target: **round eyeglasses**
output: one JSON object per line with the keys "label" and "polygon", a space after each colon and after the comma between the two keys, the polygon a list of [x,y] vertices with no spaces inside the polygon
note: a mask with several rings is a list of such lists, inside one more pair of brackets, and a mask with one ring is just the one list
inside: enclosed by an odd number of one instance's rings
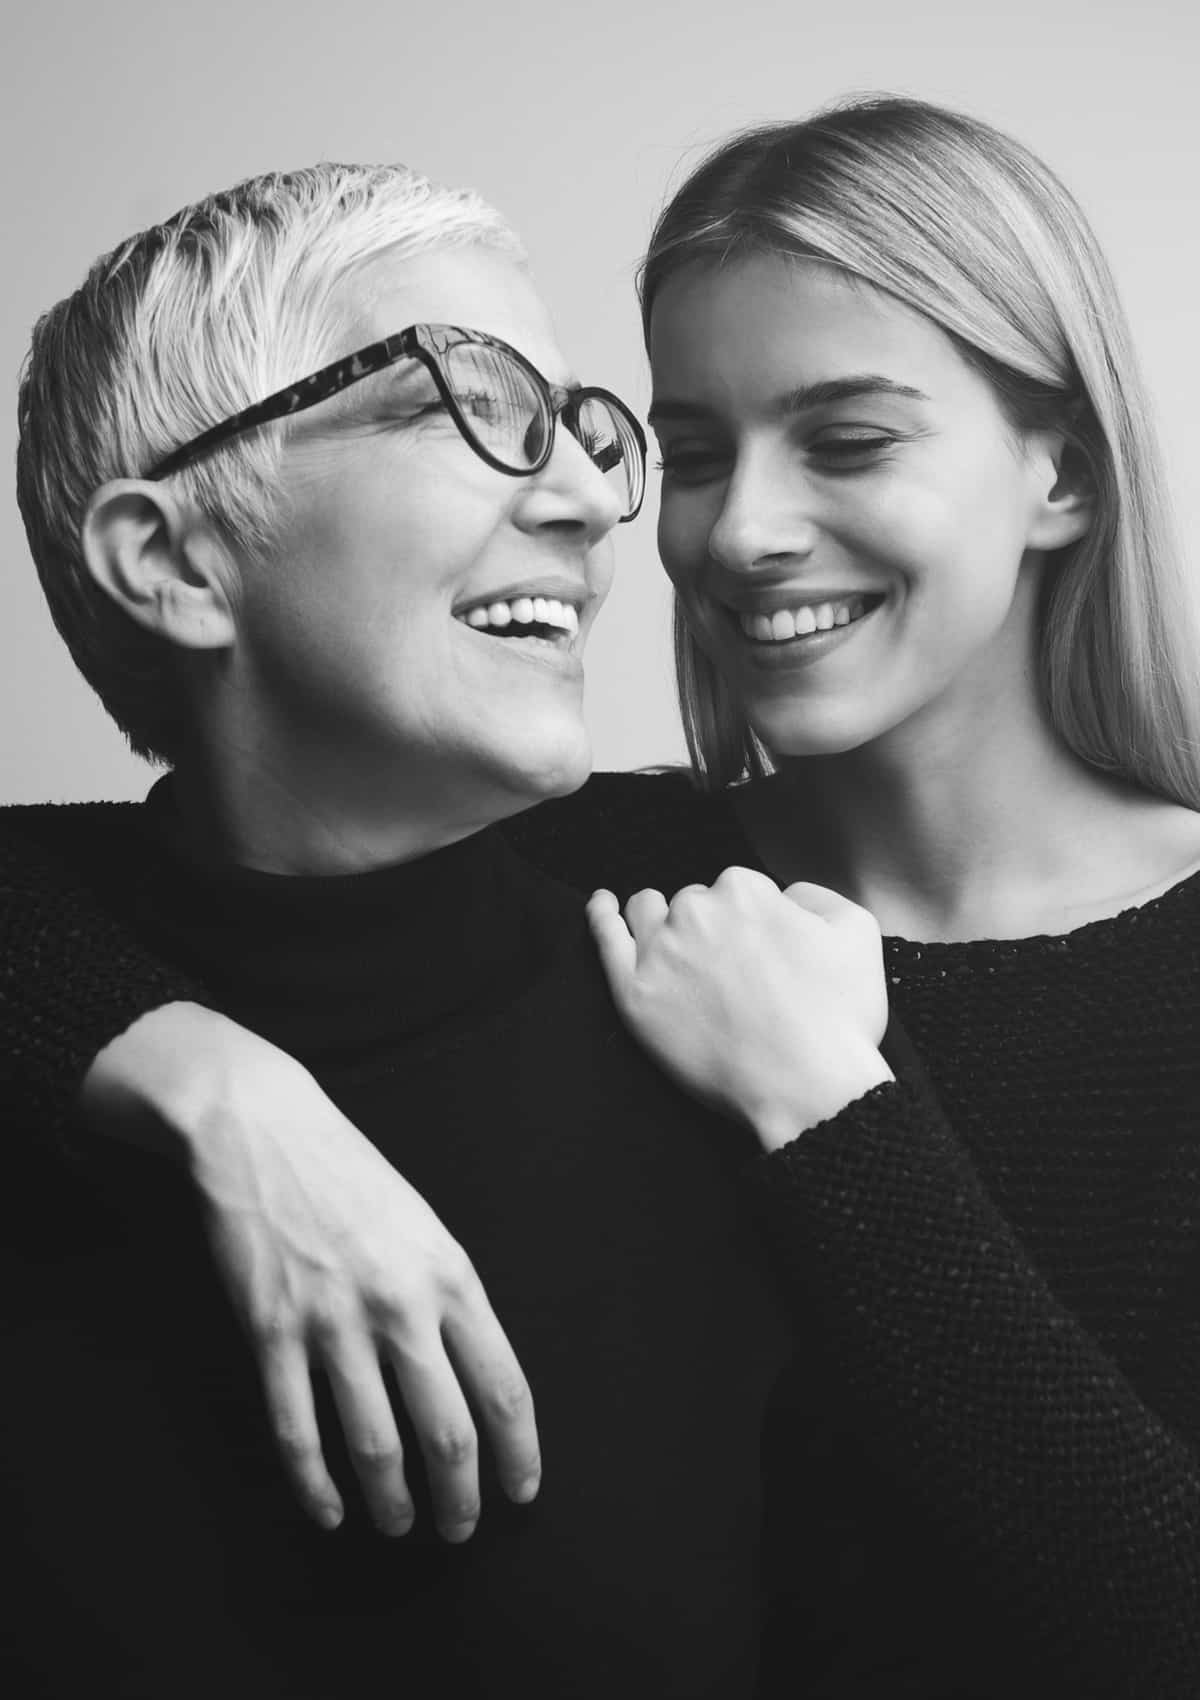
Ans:
{"label": "round eyeglasses", "polygon": [[417,324],[350,354],[212,427],[155,464],[146,477],[160,480],[236,435],[315,406],[353,384],[404,359],[416,359],[426,367],[461,436],[486,463],[506,475],[522,477],[540,473],[551,457],[559,418],[611,484],[621,504],[621,523],[636,517],[645,490],[646,438],[639,423],[624,403],[609,390],[593,386],[553,386],[517,349],[486,333],[442,324]]}

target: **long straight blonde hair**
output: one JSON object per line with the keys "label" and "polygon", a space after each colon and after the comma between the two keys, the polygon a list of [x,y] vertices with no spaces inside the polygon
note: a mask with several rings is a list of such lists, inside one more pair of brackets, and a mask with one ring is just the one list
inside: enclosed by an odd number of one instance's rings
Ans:
{"label": "long straight blonde hair", "polygon": [[[659,217],[638,279],[646,338],[657,292],[668,277],[694,261],[717,265],[761,252],[824,261],[891,294],[944,329],[965,359],[986,376],[1015,427],[1060,429],[1087,466],[1097,499],[1088,535],[1054,557],[1041,610],[1038,675],[1051,723],[1072,750],[1087,762],[1192,807],[1200,807],[1200,630],[1195,595],[1177,548],[1151,417],[1124,316],[1108,266],[1081,209],[1051,171],[1021,144],[978,120],[919,101],[886,96],[845,102],[802,122],[757,127],[730,138],[693,171]],[[676,602],[675,645],[680,706],[694,770],[708,789],[771,771],[771,754],[755,736],[727,684],[691,632]]]}

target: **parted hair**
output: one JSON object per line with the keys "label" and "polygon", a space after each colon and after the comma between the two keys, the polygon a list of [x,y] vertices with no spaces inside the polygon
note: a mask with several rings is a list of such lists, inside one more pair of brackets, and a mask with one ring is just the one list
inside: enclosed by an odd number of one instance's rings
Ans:
{"label": "parted hair", "polygon": [[[139,756],[170,763],[179,748],[183,709],[169,644],[125,615],[92,579],[81,551],[81,525],[92,495],[109,480],[144,476],[155,463],[196,435],[336,357],[338,288],[353,269],[387,249],[412,254],[438,247],[491,246],[523,262],[523,248],[498,214],[471,191],[444,188],[403,166],[323,163],[310,168],[260,175],[198,201],[97,259],[79,288],[38,320],[20,382],[17,494],[32,554],[54,621],[80,669]],[[170,484],[248,558],[262,549],[271,531],[280,451],[289,426],[285,420],[238,436],[170,475]]]}
{"label": "parted hair", "polygon": [[[1041,607],[1039,677],[1052,725],[1081,759],[1175,800],[1200,808],[1200,633],[1195,592],[1178,549],[1147,397],[1110,270],[1082,210],[1053,173],[1021,143],[977,119],[916,100],[879,95],[842,102],[801,122],[767,124],[732,136],[690,173],[657,220],[638,280],[646,336],[663,281],[693,262],[717,266],[761,253],[824,261],[888,293],[936,323],[992,385],[1002,408],[1017,429],[1058,429],[1094,487],[1096,509],[1087,535],[1049,560]],[[716,668],[694,637],[676,603],[675,645],[680,703],[694,769],[710,789],[771,770],[771,760]]]}

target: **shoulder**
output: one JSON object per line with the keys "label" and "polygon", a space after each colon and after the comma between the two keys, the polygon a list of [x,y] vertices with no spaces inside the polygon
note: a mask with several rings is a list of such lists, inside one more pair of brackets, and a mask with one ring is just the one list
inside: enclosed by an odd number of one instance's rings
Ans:
{"label": "shoulder", "polygon": [[46,878],[51,869],[74,870],[79,874],[96,873],[127,849],[144,827],[143,805],[130,802],[82,802],[66,803],[13,804],[0,806],[0,865],[7,887],[23,887]]}
{"label": "shoulder", "polygon": [[137,802],[88,801],[84,802],[51,802],[0,805],[0,840],[7,842],[18,839],[28,842],[65,845],[107,835],[122,836],[136,830],[144,817],[144,804]]}
{"label": "shoulder", "polygon": [[1137,799],[1136,810],[1129,837],[1137,847],[1148,884],[1161,884],[1164,889],[1200,869],[1200,810],[1163,798],[1143,795]]}
{"label": "shoulder", "polygon": [[522,854],[556,877],[587,891],[604,884],[622,896],[645,885],[671,891],[686,883],[711,882],[723,868],[734,863],[757,865],[725,796],[703,792],[685,767],[627,773],[597,773],[573,796],[548,802],[506,824],[506,836]]}

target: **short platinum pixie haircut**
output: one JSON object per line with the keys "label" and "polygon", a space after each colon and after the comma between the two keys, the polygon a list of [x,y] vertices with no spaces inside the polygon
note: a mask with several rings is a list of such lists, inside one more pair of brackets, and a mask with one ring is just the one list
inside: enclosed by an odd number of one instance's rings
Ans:
{"label": "short platinum pixie haircut", "polygon": [[[164,764],[176,760],[184,727],[182,693],[169,644],[125,615],[93,580],[81,552],[81,524],[93,493],[109,480],[142,476],[160,458],[209,427],[339,355],[337,297],[349,273],[386,250],[406,257],[438,248],[485,246],[525,264],[525,250],[499,214],[472,191],[441,187],[403,165],[320,164],[299,171],[261,175],[188,206],[163,223],[130,238],[94,263],[82,285],[36,324],[20,384],[17,494],[31,550],[53,618],[76,663],[138,755]],[[260,553],[270,536],[275,507],[274,487],[289,423],[283,420],[234,439],[170,476],[171,488],[194,505],[244,557]]]}

